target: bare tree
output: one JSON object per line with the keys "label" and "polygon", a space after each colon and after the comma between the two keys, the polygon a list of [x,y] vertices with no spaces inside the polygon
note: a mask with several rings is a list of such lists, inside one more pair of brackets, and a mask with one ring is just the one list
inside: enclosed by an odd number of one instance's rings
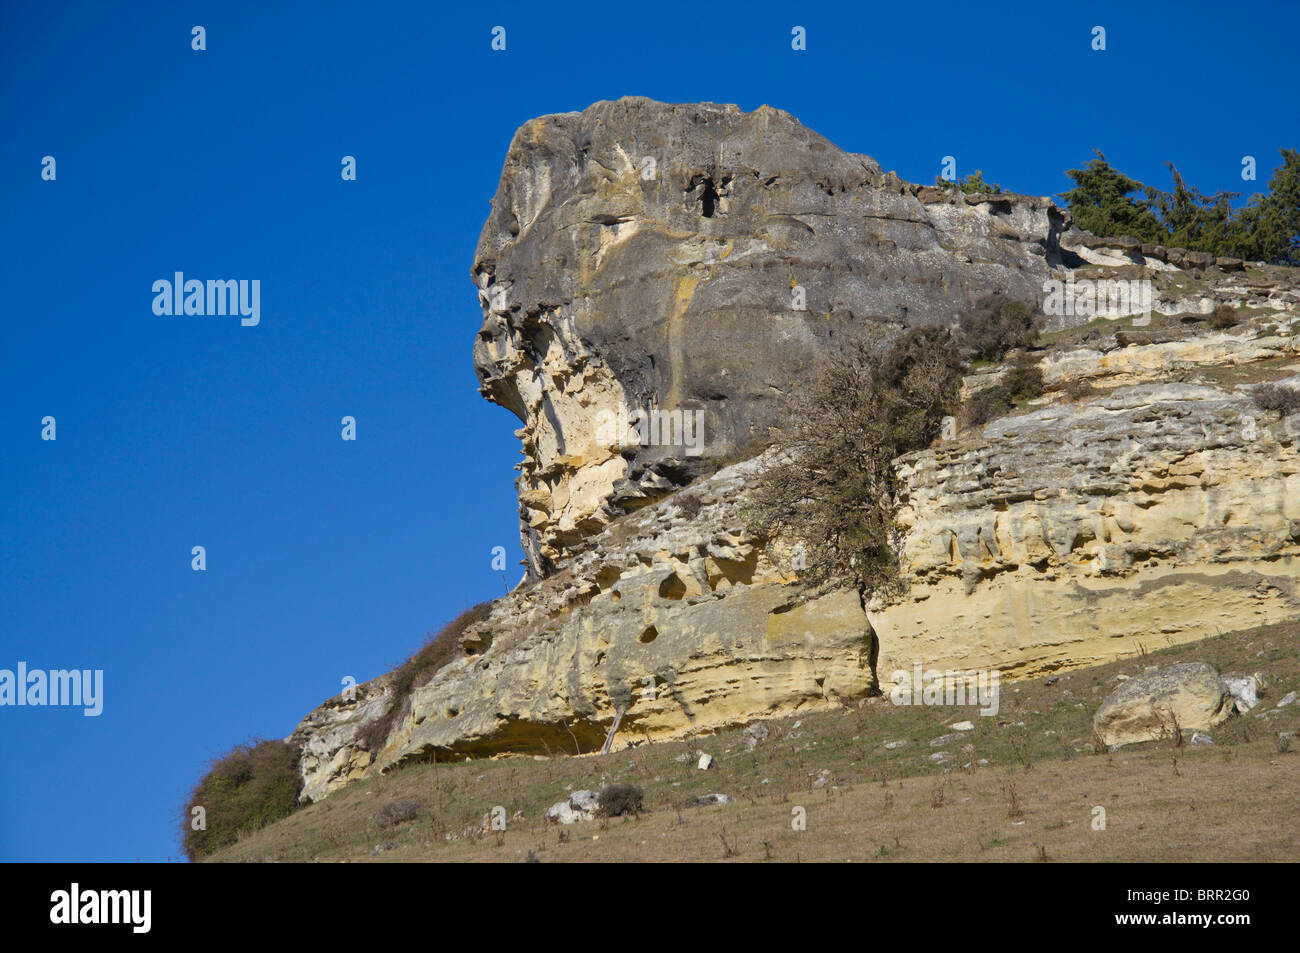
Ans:
{"label": "bare tree", "polygon": [[805,546],[806,578],[815,584],[845,577],[853,582],[864,602],[871,591],[894,584],[897,579],[897,548],[901,535],[894,520],[896,479],[892,461],[900,455],[927,446],[939,433],[943,418],[959,403],[962,361],[947,329],[923,326],[902,333],[886,348],[858,339],[818,368],[808,386],[787,401],[784,426],[773,429],[782,454],[757,488],[750,524],[770,537],[784,536]]}

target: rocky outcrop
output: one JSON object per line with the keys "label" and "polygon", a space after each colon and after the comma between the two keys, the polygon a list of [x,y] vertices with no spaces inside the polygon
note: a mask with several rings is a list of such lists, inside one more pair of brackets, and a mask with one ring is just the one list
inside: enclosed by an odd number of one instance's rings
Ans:
{"label": "rocky outcrop", "polygon": [[1229,694],[1217,671],[1207,663],[1182,663],[1163,667],[1155,667],[1122,683],[1103,703],[1094,717],[1093,728],[1102,743],[1113,746],[1166,738],[1180,744],[1182,732],[1207,730],[1226,720],[1233,713]]}
{"label": "rocky outcrop", "polygon": [[599,749],[613,720],[622,712],[618,743],[708,731],[762,714],[777,715],[865,695],[875,687],[875,641],[866,615],[854,591],[808,589],[788,566],[790,554],[766,548],[743,528],[744,491],[767,461],[765,457],[730,466],[679,495],[640,510],[599,534],[592,548],[549,577],[497,600],[488,619],[471,627],[462,641],[466,653],[416,689],[380,750],[369,752],[362,741],[367,726],[383,715],[384,679],[360,686],[354,702],[336,697],[304,721],[294,739],[307,747],[304,797],[312,799],[353,777],[413,760],[490,755],[505,751],[586,753]]}
{"label": "rocky outcrop", "polygon": [[[524,456],[518,483],[522,534],[529,573],[537,578],[590,545],[597,531],[621,515],[678,488],[767,433],[784,395],[846,334],[882,334],[902,326],[952,321],[990,289],[1036,300],[1058,257],[1057,240],[1068,220],[1048,199],[1007,195],[975,195],[903,182],[866,156],[846,153],[780,110],[764,106],[750,114],[725,104],[672,105],[632,98],[529,121],[514,136],[472,267],[484,318],[473,353],[483,395],[518,415]],[[678,414],[646,440],[628,436],[628,424],[655,413]]]}
{"label": "rocky outcrop", "polygon": [[998,669],[1008,678],[1108,660],[1126,652],[1175,644],[1300,615],[1300,460],[1295,449],[1300,420],[1261,415],[1246,393],[1202,385],[1166,384],[1121,387],[1084,405],[1062,402],[996,421],[966,439],[899,459],[904,484],[899,519],[907,529],[902,562],[911,585],[905,598],[871,607],[870,617],[881,644],[881,680],[918,662],[970,669]]}
{"label": "rocky outcrop", "polygon": [[[625,100],[527,123],[515,137],[473,267],[485,318],[473,351],[483,393],[520,416],[524,456],[517,488],[529,576],[464,633],[458,657],[399,700],[387,675],[312,711],[291,739],[303,748],[304,798],[316,800],[351,779],[420,759],[599,750],[616,720],[615,747],[848,702],[881,689],[915,666],[1027,677],[1300,615],[1300,419],[1261,413],[1249,397],[1252,382],[1296,375],[1297,280],[1289,271],[1190,259],[1171,250],[1079,235],[1047,199],[973,195],[901,182],[868,158],[844,153],[777,110]],[[1040,299],[1047,279],[1149,278],[1157,310],[1181,316],[1154,329],[1078,327],[1088,316],[1062,317],[1054,327],[1073,336],[1040,353],[1048,393],[1021,411],[899,459],[902,590],[864,605],[854,590],[806,584],[796,550],[748,525],[746,496],[775,453],[746,450],[817,359],[850,333],[887,335],[909,324],[947,321],[987,291]],[[1201,317],[1223,302],[1243,309],[1239,327],[1212,330]],[[658,412],[658,440],[632,430],[638,412]],[[1002,371],[987,368],[967,378],[968,393],[996,382]]]}

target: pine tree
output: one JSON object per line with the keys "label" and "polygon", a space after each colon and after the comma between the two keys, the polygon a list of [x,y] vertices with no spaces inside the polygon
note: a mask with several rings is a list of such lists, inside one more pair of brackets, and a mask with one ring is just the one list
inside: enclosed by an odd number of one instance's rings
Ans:
{"label": "pine tree", "polygon": [[[1153,210],[1150,195],[1151,190],[1140,182],[1122,174],[1108,164],[1101,152],[1097,150],[1095,159],[1089,161],[1084,169],[1066,171],[1077,186],[1063,194],[1077,226],[1103,237],[1126,235],[1148,242],[1166,242],[1169,236]],[[1134,193],[1143,197],[1133,198]]]}

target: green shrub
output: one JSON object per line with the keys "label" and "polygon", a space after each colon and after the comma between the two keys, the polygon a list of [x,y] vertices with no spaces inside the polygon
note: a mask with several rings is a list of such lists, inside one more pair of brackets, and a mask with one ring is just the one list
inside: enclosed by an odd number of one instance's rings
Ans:
{"label": "green shrub", "polygon": [[[252,740],[217,759],[189,796],[181,823],[183,849],[191,861],[198,860],[237,841],[241,834],[255,831],[292,813],[297,807],[302,784],[299,766],[300,749],[281,740]],[[206,830],[193,830],[194,807],[203,807]]]}
{"label": "green shrub", "polygon": [[995,385],[979,391],[970,396],[962,408],[962,421],[964,427],[978,427],[1012,410],[1014,405],[1010,395],[1004,385]]}
{"label": "green shrub", "polygon": [[1062,195],[1071,210],[1075,226],[1099,236],[1131,236],[1145,242],[1282,265],[1300,265],[1300,150],[1280,149],[1282,163],[1273,171],[1266,191],[1255,193],[1246,204],[1233,208],[1237,193],[1222,191],[1208,196],[1187,183],[1172,163],[1166,163],[1172,182],[1172,191],[1156,190],[1111,168],[1100,152],[1082,168],[1066,172],[1076,186]]}
{"label": "green shrub", "polygon": [[375,753],[380,749],[402,711],[409,707],[409,697],[413,689],[428,682],[436,672],[458,656],[463,634],[470,626],[487,618],[492,605],[492,601],[485,601],[465,610],[440,630],[430,635],[422,647],[392,673],[390,701],[389,706],[382,716],[367,724],[358,734],[358,741],[365,750]]}
{"label": "green shrub", "polygon": [[946,180],[941,177],[937,178],[936,183],[942,188],[959,190],[966,194],[1000,194],[1004,191],[999,184],[984,182],[981,169],[966,176],[959,181]]}
{"label": "green shrub", "polygon": [[607,786],[599,792],[597,814],[603,817],[614,817],[628,814],[639,815],[643,809],[644,797],[642,789],[632,784],[621,783]]}
{"label": "green shrub", "polygon": [[958,337],[968,358],[995,362],[1000,361],[1010,350],[1031,347],[1037,339],[1039,320],[1034,307],[1021,301],[991,295],[983,299],[959,318]]}

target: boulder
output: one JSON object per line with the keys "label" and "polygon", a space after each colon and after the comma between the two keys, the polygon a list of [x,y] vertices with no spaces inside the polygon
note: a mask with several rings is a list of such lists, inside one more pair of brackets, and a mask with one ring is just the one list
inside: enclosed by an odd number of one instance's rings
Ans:
{"label": "boulder", "polygon": [[567,825],[582,821],[590,821],[595,818],[598,805],[598,794],[588,790],[580,790],[572,793],[567,800],[555,803],[546,812],[545,816],[548,821]]}
{"label": "boulder", "polygon": [[1262,688],[1262,678],[1257,674],[1248,676],[1225,676],[1223,682],[1226,689],[1231,697],[1233,706],[1238,713],[1245,713],[1257,706],[1259,702],[1259,693]]}
{"label": "boulder", "polygon": [[1104,744],[1113,746],[1160,739],[1176,730],[1191,731],[1208,730],[1228,718],[1232,712],[1229,692],[1216,670],[1207,663],[1180,663],[1151,669],[1124,682],[1103,702],[1093,719],[1094,729]]}

